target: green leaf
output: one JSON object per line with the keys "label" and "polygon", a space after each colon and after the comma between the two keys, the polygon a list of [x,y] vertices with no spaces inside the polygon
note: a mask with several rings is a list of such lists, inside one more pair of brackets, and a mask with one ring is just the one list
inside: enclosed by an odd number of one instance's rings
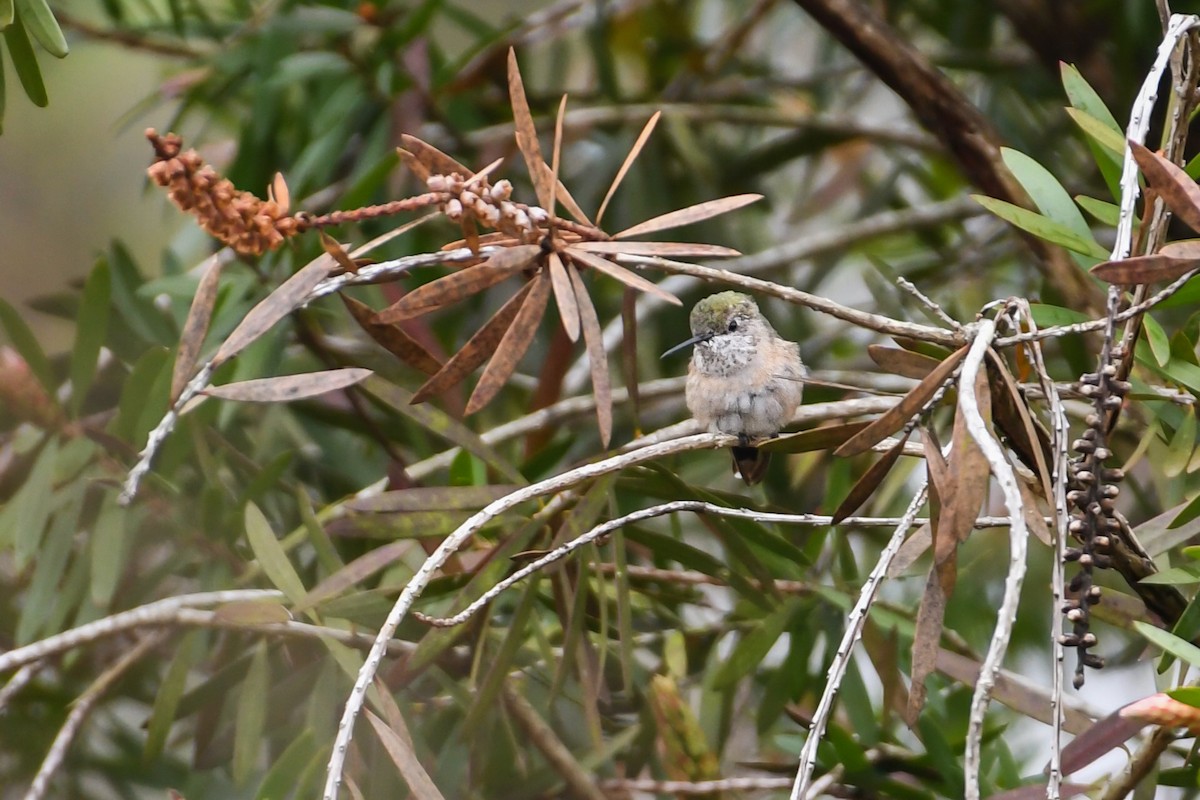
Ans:
{"label": "green leaf", "polygon": [[45,0],[15,0],[19,17],[35,40],[49,53],[57,58],[63,58],[68,54],[69,50],[66,40],[58,23]]}
{"label": "green leaf", "polygon": [[1162,326],[1149,314],[1145,314],[1143,318],[1143,325],[1148,343],[1155,360],[1160,367],[1166,367],[1171,358],[1169,338]]}
{"label": "green leaf", "polygon": [[1163,475],[1169,478],[1174,478],[1182,473],[1190,460],[1196,444],[1197,422],[1195,412],[1189,407],[1185,413],[1180,424],[1168,445],[1166,456],[1160,465]]}
{"label": "green leaf", "polygon": [[[1078,206],[1056,178],[1041,164],[1021,152],[1008,148],[1001,148],[1002,159],[1042,213],[1049,219],[1062,225],[1085,242],[1089,242],[1101,251],[1100,259],[1107,258],[1108,254],[1094,241],[1094,237]],[[1094,263],[1087,258],[1078,256],[1074,259],[1083,266],[1090,267]]]}
{"label": "green leaf", "polygon": [[1068,108],[1067,112],[1080,129],[1098,145],[1118,157],[1123,157],[1125,144],[1122,132],[1107,126],[1100,120],[1086,112],[1075,108]]}
{"label": "green leaf", "polygon": [[263,735],[267,713],[267,703],[269,695],[269,669],[267,643],[259,640],[238,697],[236,724],[234,735],[232,772],[235,785],[245,785],[257,766],[264,739]]}
{"label": "green leaf", "polygon": [[800,598],[790,598],[765,617],[754,622],[750,629],[737,644],[728,658],[717,671],[712,680],[712,688],[719,690],[729,687],[758,667],[765,656],[775,644],[800,606]]}
{"label": "green leaf", "polygon": [[150,348],[139,358],[125,381],[118,407],[118,414],[110,430],[115,435],[131,443],[140,445],[145,435],[146,430],[139,430],[139,423],[155,384],[165,372],[168,378],[172,367],[170,351],[164,347]]}
{"label": "green leaf", "polygon": [[126,552],[126,533],[130,512],[116,503],[115,496],[107,494],[92,529],[91,546],[90,596],[93,604],[99,609],[107,609],[124,569]]}
{"label": "green leaf", "polygon": [[1200,708],[1200,687],[1194,686],[1189,686],[1170,690],[1165,693],[1171,698],[1190,706]]}
{"label": "green leaf", "polygon": [[0,297],[0,323],[8,337],[9,341],[25,361],[34,375],[52,397],[55,389],[50,363],[32,331],[13,307]]}
{"label": "green leaf", "polygon": [[29,585],[24,594],[24,604],[16,630],[16,641],[18,645],[28,644],[44,633],[57,632],[46,629],[66,617],[68,600],[64,595],[61,584],[71,554],[76,528],[73,517],[60,513],[50,524],[50,531],[38,549],[38,556]]}
{"label": "green leaf", "polygon": [[1187,585],[1200,583],[1200,568],[1187,566],[1185,567],[1173,567],[1147,576],[1141,579],[1138,583],[1157,585]]}
{"label": "green leaf", "polygon": [[30,101],[40,107],[48,106],[48,98],[40,70],[31,44],[20,16],[2,32],[9,51],[9,55],[22,87]]}
{"label": "green leaf", "polygon": [[56,437],[50,437],[34,462],[28,477],[16,496],[11,502],[16,506],[14,539],[15,547],[15,567],[18,572],[24,569],[39,548],[46,525],[51,512],[51,501],[55,497],[53,486],[59,449]]}
{"label": "green leaf", "polygon": [[282,591],[293,604],[297,603],[305,596],[306,592],[302,581],[298,575],[265,516],[254,503],[247,503],[244,517],[248,540],[258,562],[275,587]]}
{"label": "green leaf", "polygon": [[261,783],[255,796],[256,800],[274,800],[294,796],[292,792],[297,789],[296,777],[309,762],[318,751],[315,745],[315,734],[311,728],[305,728],[296,739],[291,742],[270,768]]}
{"label": "green leaf", "polygon": [[1168,529],[1173,529],[1181,527],[1200,516],[1200,494],[1196,494],[1171,522],[1168,526]]}
{"label": "green leaf", "polygon": [[1116,204],[1084,195],[1076,195],[1074,199],[1081,208],[1097,220],[1111,227],[1116,227],[1119,223],[1120,207]]}
{"label": "green leaf", "polygon": [[98,356],[106,335],[109,318],[111,281],[107,261],[101,260],[91,272],[84,287],[69,372],[71,383],[70,409],[72,416],[77,416],[93,380]]}
{"label": "green leaf", "polygon": [[143,764],[152,763],[162,753],[180,701],[184,693],[189,673],[201,654],[202,632],[192,631],[181,638],[170,664],[155,694],[154,706],[148,723],[143,754]]}
{"label": "green leaf", "polygon": [[15,9],[14,0],[0,0],[0,31],[12,24],[15,14]]}
{"label": "green leaf", "polygon": [[1164,651],[1186,662],[1194,667],[1200,666],[1200,648],[1158,627],[1139,621],[1133,621],[1134,628],[1153,644],[1157,646]]}
{"label": "green leaf", "polygon": [[[1107,259],[1109,255],[1090,235],[1085,238],[1061,223],[1008,202],[979,195],[970,195],[974,200],[1000,218],[1027,232],[1047,241],[1061,246],[1073,252],[1099,260]],[[1089,266],[1097,262],[1089,262]]]}
{"label": "green leaf", "polygon": [[1099,121],[1109,128],[1121,135],[1123,130],[1102,99],[1090,85],[1075,66],[1067,63],[1060,63],[1060,72],[1064,89],[1073,107],[1083,111]]}

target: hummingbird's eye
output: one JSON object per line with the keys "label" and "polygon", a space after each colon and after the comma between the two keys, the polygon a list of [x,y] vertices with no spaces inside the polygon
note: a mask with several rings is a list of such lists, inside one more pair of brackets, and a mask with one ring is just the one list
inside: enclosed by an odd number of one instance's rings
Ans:
{"label": "hummingbird's eye", "polygon": [[738,330],[738,325],[737,320],[731,320],[728,325],[728,331],[732,332]]}

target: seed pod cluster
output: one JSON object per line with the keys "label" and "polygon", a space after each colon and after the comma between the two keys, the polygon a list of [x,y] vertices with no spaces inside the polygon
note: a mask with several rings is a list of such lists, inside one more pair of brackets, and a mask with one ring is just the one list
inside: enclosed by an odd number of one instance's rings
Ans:
{"label": "seed pod cluster", "polygon": [[1121,469],[1105,466],[1113,455],[1107,444],[1109,415],[1121,406],[1131,387],[1130,382],[1119,379],[1116,363],[1122,358],[1122,346],[1112,347],[1109,359],[1103,359],[1099,371],[1081,376],[1078,391],[1093,401],[1094,411],[1086,419],[1086,431],[1071,445],[1076,454],[1070,465],[1070,488],[1066,497],[1073,513],[1068,530],[1079,545],[1067,549],[1065,560],[1078,564],[1078,570],[1069,582],[1068,593],[1062,611],[1072,626],[1071,632],[1063,634],[1060,641],[1065,647],[1076,647],[1078,658],[1073,685],[1078,689],[1085,683],[1085,668],[1099,669],[1104,666],[1103,658],[1089,651],[1098,641],[1090,629],[1090,609],[1101,600],[1101,588],[1094,584],[1094,569],[1111,567],[1111,543],[1121,528],[1114,512],[1124,474]]}

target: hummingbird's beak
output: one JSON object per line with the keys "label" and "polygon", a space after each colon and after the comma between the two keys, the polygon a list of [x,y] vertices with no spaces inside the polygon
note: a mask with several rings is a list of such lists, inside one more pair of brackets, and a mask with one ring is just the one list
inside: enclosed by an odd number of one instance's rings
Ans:
{"label": "hummingbird's beak", "polygon": [[664,358],[684,348],[713,338],[713,334],[701,334],[692,337],[670,348],[661,355],[660,359]]}

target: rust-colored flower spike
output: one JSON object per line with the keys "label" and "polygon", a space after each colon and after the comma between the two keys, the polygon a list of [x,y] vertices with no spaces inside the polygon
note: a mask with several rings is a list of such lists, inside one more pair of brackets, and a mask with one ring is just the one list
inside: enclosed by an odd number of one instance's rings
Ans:
{"label": "rust-colored flower spike", "polygon": [[145,133],[155,149],[156,160],[147,170],[149,176],[155,183],[166,188],[170,199],[182,210],[192,213],[204,230],[242,254],[259,255],[277,247],[284,241],[307,227],[303,217],[289,216],[286,186],[278,175],[269,200],[263,200],[248,192],[239,190],[211,166],[205,163],[195,150],[182,151],[182,139],[174,134],[160,135],[152,128]]}

